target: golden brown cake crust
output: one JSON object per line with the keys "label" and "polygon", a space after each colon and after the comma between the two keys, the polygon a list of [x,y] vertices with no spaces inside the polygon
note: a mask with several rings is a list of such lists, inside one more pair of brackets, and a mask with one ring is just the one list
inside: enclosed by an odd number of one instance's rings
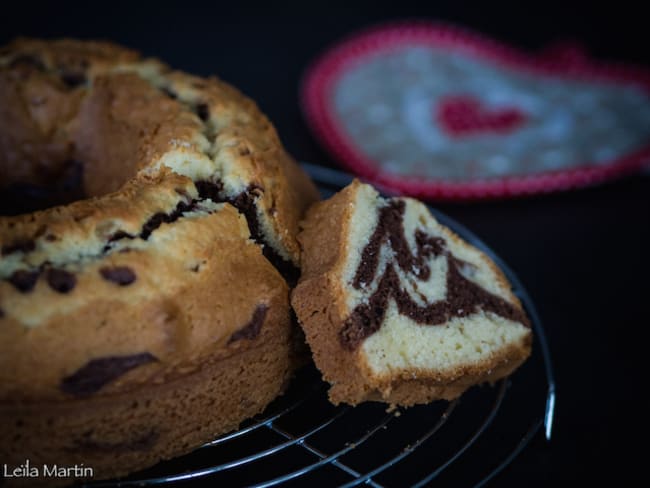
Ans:
{"label": "golden brown cake crust", "polygon": [[[245,219],[227,204],[219,211],[202,218],[165,224],[152,235],[150,245],[142,249],[133,248],[88,265],[75,274],[77,282],[74,290],[64,296],[52,290],[45,279],[39,279],[31,293],[20,294],[5,303],[5,315],[0,333],[4,351],[0,358],[0,399],[6,402],[13,401],[69,398],[70,394],[62,389],[63,381],[94,359],[150,353],[156,359],[133,369],[95,392],[102,395],[131,389],[142,383],[163,382],[200,366],[203,361],[236,354],[246,341],[229,342],[235,333],[251,321],[258,306],[268,307],[267,318],[278,309],[288,325],[287,287],[277,271],[264,259],[258,246],[248,240]],[[123,286],[102,278],[101,268],[126,267],[134,272],[136,279],[131,285]],[[29,328],[14,317],[28,317],[31,309],[40,323]],[[0,281],[0,293],[13,293],[11,283]],[[41,299],[35,311],[32,295],[40,292]],[[266,321],[259,332],[262,341],[267,330]],[[177,249],[177,242],[184,242],[181,252]]]}
{"label": "golden brown cake crust", "polygon": [[[121,476],[190,451],[223,433],[237,428],[241,421],[258,413],[286,387],[292,370],[285,327],[270,324],[278,335],[247,349],[240,354],[203,364],[199,370],[158,385],[149,385],[132,392],[80,401],[68,401],[35,406],[29,405],[0,406],[0,414],[6,423],[0,434],[0,456],[8,466],[18,466],[25,463],[26,453],[32,466],[55,463],[60,466],[82,465],[93,469],[93,480]],[[26,484],[32,486],[40,481],[44,485],[66,484],[73,480],[64,478],[32,479]]]}
{"label": "golden brown cake crust", "polygon": [[335,405],[344,402],[356,404],[368,398],[372,393],[370,388],[359,381],[363,374],[358,359],[359,350],[343,352],[338,340],[338,335],[343,323],[347,317],[347,309],[345,303],[345,294],[340,281],[346,253],[345,237],[352,217],[355,182],[326,201],[319,202],[310,208],[301,224],[301,231],[298,237],[302,250],[301,259],[301,276],[299,284],[292,292],[291,302],[311,349],[314,361],[326,381],[330,383],[329,398]]}
{"label": "golden brown cake crust", "polygon": [[[349,350],[341,346],[340,332],[349,314],[346,302],[347,290],[341,278],[347,255],[346,244],[356,199],[361,183],[356,181],[328,200],[312,205],[301,224],[301,231],[298,238],[302,248],[302,274],[299,284],[292,292],[292,305],[304,331],[316,364],[326,381],[330,383],[329,398],[334,404],[345,403],[355,405],[364,401],[377,401],[407,406],[439,399],[453,400],[472,385],[494,381],[510,374],[525,361],[530,354],[532,335],[527,335],[523,341],[501,349],[499,355],[481,363],[476,363],[441,372],[411,368],[401,372],[381,376],[372,371],[364,358],[362,348]],[[498,282],[509,290],[509,283],[503,274],[487,256],[483,255],[486,262],[494,272]],[[446,236],[457,244],[467,245],[457,236],[449,231]],[[507,299],[520,309],[522,305],[510,291]]]}
{"label": "golden brown cake crust", "polygon": [[[92,454],[98,477],[123,474],[188,450],[230,429],[257,412],[281,392],[295,364],[287,282],[270,261],[298,265],[297,229],[304,209],[319,196],[314,185],[285,151],[272,125],[251,100],[217,78],[202,78],[173,70],[156,59],[141,59],[138,53],[107,42],[19,39],[0,49],[0,189],[26,185],[41,189],[81,165],[83,198],[68,204],[13,216],[0,216],[0,453],[0,458],[23,462],[26,458],[62,463],[77,441],[104,446]],[[128,447],[134,436],[152,433],[152,440]]]}
{"label": "golden brown cake crust", "polygon": [[[61,173],[66,162],[79,161],[84,165],[83,179],[86,196],[101,196],[119,189],[127,181],[157,174],[165,165],[197,182],[214,183],[222,187],[220,198],[230,201],[252,189],[261,234],[282,257],[297,264],[299,259],[295,236],[302,213],[319,196],[315,186],[285,151],[273,126],[252,101],[233,87],[214,77],[208,79],[173,70],[156,59],[142,59],[133,51],[106,42],[84,42],[67,39],[51,41],[18,39],[0,50],[0,187],[17,182],[41,183]],[[13,220],[14,229],[29,218]],[[187,167],[190,160],[196,162],[195,167]]]}

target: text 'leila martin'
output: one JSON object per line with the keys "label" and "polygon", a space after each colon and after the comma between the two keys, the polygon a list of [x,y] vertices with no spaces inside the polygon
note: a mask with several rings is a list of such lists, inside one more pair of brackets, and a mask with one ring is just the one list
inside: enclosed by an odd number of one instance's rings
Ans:
{"label": "text 'leila martin'", "polygon": [[82,465],[84,464],[69,466],[60,466],[56,464],[44,464],[40,466],[31,465],[30,461],[26,460],[24,464],[12,467],[7,464],[2,464],[2,475],[6,478],[30,478],[41,477],[64,478],[93,478],[93,468]]}

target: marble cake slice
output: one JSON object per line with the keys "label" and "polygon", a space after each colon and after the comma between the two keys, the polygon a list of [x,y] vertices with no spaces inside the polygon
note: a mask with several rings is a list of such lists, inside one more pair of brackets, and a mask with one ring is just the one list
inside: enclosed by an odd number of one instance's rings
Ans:
{"label": "marble cake slice", "polygon": [[437,222],[423,203],[409,198],[383,198],[371,186],[355,181],[330,199],[314,205],[303,222],[299,240],[302,247],[302,277],[292,296],[292,303],[312,351],[315,363],[331,386],[329,396],[333,403],[357,404],[368,400],[406,406],[438,399],[453,400],[473,385],[495,381],[510,374],[528,358],[531,352],[532,334],[529,320],[504,275],[488,257]]}

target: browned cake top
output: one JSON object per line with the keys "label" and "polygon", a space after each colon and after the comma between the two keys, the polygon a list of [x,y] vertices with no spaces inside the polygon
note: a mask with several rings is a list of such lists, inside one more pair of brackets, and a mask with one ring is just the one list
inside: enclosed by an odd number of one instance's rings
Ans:
{"label": "browned cake top", "polygon": [[[287,286],[270,261],[289,277],[298,264],[297,226],[305,207],[318,196],[314,185],[284,150],[272,125],[250,99],[216,78],[206,79],[175,71],[155,59],[141,59],[137,53],[109,43],[56,40],[19,39],[0,49],[0,345],[0,398],[18,394],[18,398],[66,395],[89,388],[111,393],[144,381],[161,381],[199,366],[205,358],[227,357],[256,339],[265,340],[265,323],[288,324]],[[107,377],[96,374],[100,371],[116,373]]]}

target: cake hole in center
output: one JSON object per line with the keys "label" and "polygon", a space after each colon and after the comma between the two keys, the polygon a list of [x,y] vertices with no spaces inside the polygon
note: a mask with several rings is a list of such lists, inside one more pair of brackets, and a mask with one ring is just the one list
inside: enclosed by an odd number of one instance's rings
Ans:
{"label": "cake hole in center", "polygon": [[0,186],[0,216],[10,216],[30,213],[60,205],[64,205],[87,198],[83,185],[84,163],[74,160],[66,160],[59,165],[59,170],[38,181],[17,181]]}

